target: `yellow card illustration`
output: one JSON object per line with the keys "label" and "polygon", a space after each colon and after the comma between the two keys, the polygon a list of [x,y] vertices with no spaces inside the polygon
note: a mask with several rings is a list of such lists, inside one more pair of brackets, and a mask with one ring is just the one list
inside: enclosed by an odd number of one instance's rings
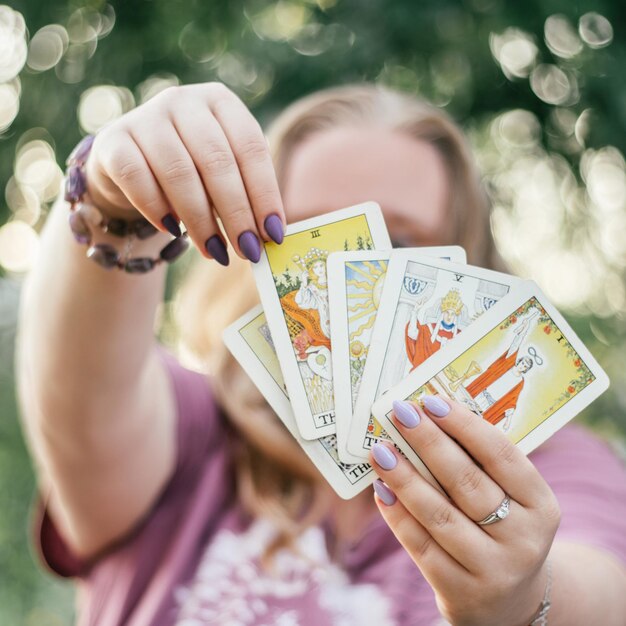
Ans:
{"label": "yellow card illustration", "polygon": [[563,318],[534,283],[529,281],[496,304],[470,329],[446,349],[432,357],[386,394],[374,405],[373,412],[394,441],[412,461],[417,456],[400,434],[391,421],[392,400],[397,399],[418,401],[424,394],[439,394],[462,403],[500,429],[527,454],[538,446],[608,388],[608,377]]}
{"label": "yellow card illustration", "polygon": [[444,258],[460,263],[466,262],[465,250],[457,246],[406,248],[401,250],[336,252],[329,256],[327,266],[331,322],[332,358],[336,423],[339,457],[346,463],[356,463],[364,459],[351,454],[347,449],[348,434],[365,365],[370,349],[374,324],[380,307],[387,268],[391,256],[413,252],[428,256]]}
{"label": "yellow card illustration", "polygon": [[288,226],[283,244],[265,243],[261,260],[254,269],[256,282],[279,359],[282,372],[301,435],[306,439],[316,439],[335,432],[335,420],[331,358],[330,321],[326,259],[331,252],[357,249],[390,248],[390,243],[380,209],[376,203],[365,203]]}

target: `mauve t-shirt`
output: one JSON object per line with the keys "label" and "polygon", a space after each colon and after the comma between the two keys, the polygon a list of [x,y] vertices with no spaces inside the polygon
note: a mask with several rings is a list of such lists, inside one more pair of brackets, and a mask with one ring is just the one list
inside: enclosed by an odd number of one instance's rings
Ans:
{"label": "mauve t-shirt", "polygon": [[[57,575],[77,578],[78,623],[82,626],[200,626],[213,623],[222,626],[342,626],[431,625],[442,623],[431,588],[379,515],[375,515],[358,541],[337,546],[328,524],[310,528],[298,539],[298,551],[284,550],[277,555],[273,571],[267,571],[259,565],[259,557],[275,532],[267,519],[248,519],[236,501],[230,451],[230,429],[214,400],[206,376],[183,367],[171,353],[161,346],[159,351],[170,375],[178,407],[177,462],[174,474],[151,511],[126,538],[89,563],[80,562],[70,551],[42,505],[34,538],[43,561]],[[563,516],[556,538],[577,541],[607,551],[626,566],[626,468],[609,446],[578,425],[568,425],[529,456],[557,495]],[[331,560],[327,546],[333,544],[335,557]]]}

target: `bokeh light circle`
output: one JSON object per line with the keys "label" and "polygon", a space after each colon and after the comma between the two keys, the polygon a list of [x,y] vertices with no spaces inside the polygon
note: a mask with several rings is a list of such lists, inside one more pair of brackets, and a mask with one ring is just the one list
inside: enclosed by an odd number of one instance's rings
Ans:
{"label": "bokeh light circle", "polygon": [[26,61],[28,49],[26,39],[26,28],[24,19],[22,14],[5,5],[0,5],[0,83],[8,81],[14,78],[20,72]]}
{"label": "bokeh light circle", "polygon": [[605,47],[609,45],[613,39],[613,27],[607,18],[595,12],[590,12],[583,15],[579,21],[579,34],[583,41],[590,47],[595,49]]}
{"label": "bokeh light circle", "polygon": [[539,64],[532,72],[530,78],[530,84],[533,91],[541,100],[549,104],[558,105],[571,105],[578,101],[579,95],[577,83],[574,75],[553,64]]}
{"label": "bokeh light circle", "polygon": [[69,42],[69,37],[67,31],[63,26],[56,24],[45,26],[35,33],[30,42],[28,51],[27,66],[36,71],[44,71],[53,67],[60,61],[68,46]]}
{"label": "bokeh light circle", "polygon": [[42,202],[50,201],[55,197],[62,179],[63,173],[56,161],[54,151],[46,141],[38,139],[26,142],[19,150],[16,157],[14,169],[15,177],[18,183],[30,187],[37,195]]}
{"label": "bokeh light circle", "polygon": [[552,53],[562,58],[572,58],[582,51],[583,45],[576,31],[569,21],[567,17],[563,15],[552,15],[547,18],[544,25],[544,35],[546,44]]}
{"label": "bokeh light circle", "polygon": [[35,230],[30,226],[24,222],[17,220],[6,222],[0,229],[0,265],[9,272],[21,273],[29,271],[35,262],[39,247],[39,238]]}
{"label": "bokeh light circle", "polygon": [[88,133],[94,133],[108,123],[118,118],[124,113],[134,107],[134,97],[128,89],[109,85],[100,85],[88,89],[81,95],[78,107],[78,117],[81,128]]}
{"label": "bokeh light circle", "polygon": [[0,84],[0,133],[6,130],[12,123],[19,112],[20,102],[20,83],[18,77],[7,83]]}
{"label": "bokeh light circle", "polygon": [[508,79],[517,78],[523,78],[527,76],[535,64],[538,53],[538,49],[533,37],[529,34],[519,29],[513,28],[508,28],[500,35],[491,33],[489,39],[489,43],[492,54],[501,67],[502,70]]}

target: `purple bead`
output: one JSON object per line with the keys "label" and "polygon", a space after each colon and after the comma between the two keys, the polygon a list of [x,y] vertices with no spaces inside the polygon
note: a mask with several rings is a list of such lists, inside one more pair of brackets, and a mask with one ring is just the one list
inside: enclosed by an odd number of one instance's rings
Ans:
{"label": "purple bead", "polygon": [[87,135],[78,143],[67,158],[66,165],[74,164],[83,165],[86,161],[94,140],[95,136],[91,135]]}
{"label": "purple bead", "polygon": [[74,211],[69,214],[69,224],[76,241],[82,244],[88,244],[91,240],[91,232],[82,214],[78,211]]}
{"label": "purple bead", "polygon": [[120,218],[109,218],[107,222],[105,232],[109,233],[115,236],[124,237],[128,235],[130,230],[128,222]]}
{"label": "purple bead", "polygon": [[134,221],[132,226],[132,230],[139,240],[143,240],[148,238],[158,232],[157,228],[153,226],[150,222],[143,218]]}
{"label": "purple bead", "polygon": [[185,237],[180,237],[173,240],[164,247],[160,252],[160,258],[169,263],[170,263],[180,256],[189,246],[189,240]]}
{"label": "purple bead", "polygon": [[65,188],[65,200],[69,202],[76,202],[83,196],[86,190],[86,183],[82,172],[78,166],[71,166],[68,171]]}
{"label": "purple bead", "polygon": [[145,273],[153,269],[155,265],[155,260],[147,257],[139,257],[130,259],[126,262],[124,266],[124,270],[129,273]]}
{"label": "purple bead", "polygon": [[114,247],[108,244],[102,243],[100,244],[95,244],[89,247],[87,251],[87,257],[93,260],[104,268],[109,269],[117,265],[119,258],[119,253]]}

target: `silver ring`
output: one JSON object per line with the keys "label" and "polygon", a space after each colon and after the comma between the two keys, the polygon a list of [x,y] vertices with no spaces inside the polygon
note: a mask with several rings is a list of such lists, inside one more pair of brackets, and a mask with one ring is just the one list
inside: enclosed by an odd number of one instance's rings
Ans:
{"label": "silver ring", "polygon": [[506,494],[504,499],[497,509],[482,520],[477,522],[480,525],[489,525],[505,519],[508,515],[510,511],[510,497]]}

